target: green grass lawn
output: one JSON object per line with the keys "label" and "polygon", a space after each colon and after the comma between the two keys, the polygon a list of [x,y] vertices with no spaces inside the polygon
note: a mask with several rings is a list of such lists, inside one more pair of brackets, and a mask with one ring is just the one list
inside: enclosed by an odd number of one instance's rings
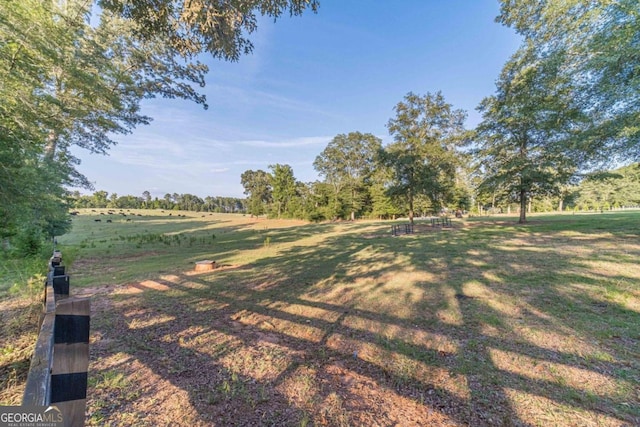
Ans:
{"label": "green grass lawn", "polygon": [[[318,224],[265,220],[236,215],[153,212],[130,212],[127,217],[86,211],[74,219],[73,232],[58,239],[75,291],[93,295],[91,380],[88,424],[153,425],[171,420],[186,425],[366,425],[640,425],[640,239],[640,212],[579,215],[534,215],[526,225],[517,225],[515,217],[483,217],[455,221],[450,231],[417,224],[415,235],[391,237],[391,222],[351,222]],[[215,260],[219,268],[206,274],[192,274],[195,261]]]}

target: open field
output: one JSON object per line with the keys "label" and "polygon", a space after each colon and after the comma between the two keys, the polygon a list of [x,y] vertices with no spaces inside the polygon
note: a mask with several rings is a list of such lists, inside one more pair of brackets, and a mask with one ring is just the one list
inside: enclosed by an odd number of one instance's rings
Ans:
{"label": "open field", "polygon": [[[391,237],[390,222],[354,222],[318,224],[257,219],[248,216],[178,212],[126,212],[127,217],[98,210],[74,216],[74,230],[59,239],[75,294],[93,295],[88,425],[283,426],[428,426],[451,425],[492,426],[640,426],[640,213],[534,216],[528,225],[518,226],[513,218],[458,220],[450,231],[419,227],[414,235]],[[214,259],[220,268],[208,273],[193,274],[194,261]],[[19,381],[6,382],[3,401],[9,402],[20,390]],[[0,311],[6,319],[21,307],[13,300],[1,302]]]}

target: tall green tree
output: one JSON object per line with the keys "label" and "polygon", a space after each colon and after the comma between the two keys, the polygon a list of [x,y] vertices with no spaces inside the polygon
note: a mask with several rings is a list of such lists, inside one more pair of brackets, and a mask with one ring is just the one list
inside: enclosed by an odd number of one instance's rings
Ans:
{"label": "tall green tree", "polygon": [[57,218],[58,212],[50,210],[56,206],[64,212],[63,190],[60,184],[65,175],[56,171],[55,165],[43,158],[43,142],[46,137],[46,129],[39,124],[47,117],[42,115],[38,105],[43,99],[36,93],[46,89],[45,70],[54,65],[56,57],[54,49],[57,43],[65,39],[64,34],[36,3],[33,8],[28,4],[12,4],[8,2],[0,2],[0,165],[0,236],[4,238],[17,234],[23,226],[31,230],[39,229],[47,215]]}
{"label": "tall green tree", "polygon": [[147,190],[145,190],[142,194],[143,199],[144,201],[144,205],[146,208],[150,208],[152,203],[151,193]]}
{"label": "tall green tree", "polygon": [[244,188],[244,194],[248,195],[248,212],[253,215],[261,215],[265,213],[268,206],[272,202],[272,197],[271,175],[263,170],[259,170],[255,171],[251,170],[247,170],[241,174],[241,183]]}
{"label": "tall green tree", "polygon": [[348,203],[351,220],[355,219],[356,212],[362,208],[367,192],[367,181],[375,170],[377,153],[381,149],[382,141],[370,133],[350,132],[352,133],[338,135],[332,139],[322,153],[316,157],[313,164],[315,169],[324,177],[327,183],[331,184],[335,192],[335,203],[338,203],[340,193],[344,190],[348,193]]}
{"label": "tall green tree", "polygon": [[304,192],[300,193],[307,208],[307,215],[302,218],[317,222],[328,219],[335,218],[335,214],[332,201],[334,192],[330,185],[325,182],[315,181],[306,185],[306,189]]}
{"label": "tall green tree", "polygon": [[[127,25],[105,13],[98,26],[90,26],[88,20],[91,2],[75,0],[56,2],[6,0],[0,3],[0,90],[0,137],[3,148],[0,154],[9,166],[0,172],[0,187],[6,188],[3,202],[15,209],[1,213],[13,219],[2,223],[3,234],[11,233],[10,223],[16,221],[38,223],[47,230],[46,217],[59,218],[67,210],[64,187],[69,185],[90,187],[89,181],[74,169],[78,162],[69,149],[75,145],[103,154],[112,143],[109,135],[128,132],[136,125],[149,122],[147,118],[139,114],[139,103],[145,97],[171,94],[170,88],[179,86],[182,80],[200,84],[203,80],[202,69],[186,70],[184,65],[176,63],[176,68],[158,58],[172,58],[158,39],[153,47],[130,44],[126,53],[119,42],[131,34]],[[164,85],[150,85],[159,66],[165,72]],[[37,205],[42,200],[51,199],[54,195],[58,199],[45,210]],[[145,50],[146,60],[132,60],[135,50]],[[197,96],[184,91],[183,97],[201,101]],[[42,176],[47,178],[46,185],[42,182]]]}
{"label": "tall green tree", "polygon": [[520,204],[520,223],[526,222],[527,205],[533,196],[555,194],[574,176],[584,154],[579,148],[579,132],[588,122],[573,96],[572,83],[560,71],[561,61],[540,61],[534,49],[524,46],[505,65],[498,81],[496,94],[483,100],[479,107],[484,119],[477,129],[482,180],[480,192],[492,194],[507,194],[510,199]]}
{"label": "tall green tree", "polygon": [[381,150],[376,158],[377,166],[371,178],[371,184],[369,190],[370,194],[371,212],[372,217],[381,219],[386,218],[394,218],[402,213],[402,208],[397,202],[397,198],[391,197],[388,190],[392,185],[392,173],[391,168],[384,166],[379,157]]}
{"label": "tall green tree", "polygon": [[390,195],[405,200],[408,209],[409,219],[413,223],[414,213],[414,203],[418,196],[423,195],[430,201],[432,210],[437,211],[448,201],[453,191],[456,166],[458,162],[457,148],[465,143],[464,121],[467,114],[462,110],[457,110],[447,103],[440,92],[422,96],[409,92],[395,108],[396,116],[388,121],[387,126],[395,141],[381,152],[380,159],[391,171],[392,185],[387,189]]}
{"label": "tall green tree", "polygon": [[92,195],[93,203],[93,207],[99,208],[103,208],[107,207],[109,193],[105,191],[97,191]]}
{"label": "tall green tree", "polygon": [[268,166],[272,172],[271,177],[272,199],[276,209],[277,217],[280,218],[284,212],[288,215],[290,206],[294,203],[294,199],[296,198],[297,182],[294,176],[293,169],[288,165],[276,164]]}
{"label": "tall green tree", "polygon": [[294,204],[293,216],[296,218],[300,218],[316,222],[323,220],[325,217],[321,211],[320,200],[322,198],[317,195],[317,187],[318,181],[311,183],[305,183],[297,181],[296,186],[296,200]]}
{"label": "tall green tree", "polygon": [[637,0],[502,0],[498,21],[513,28],[524,38],[524,42],[534,50],[539,61],[560,62],[558,69],[565,79],[573,82],[575,99],[579,101],[583,112],[589,114],[592,122],[590,127],[583,129],[581,139],[583,162],[586,166],[620,160],[638,159],[640,155],[640,10]]}

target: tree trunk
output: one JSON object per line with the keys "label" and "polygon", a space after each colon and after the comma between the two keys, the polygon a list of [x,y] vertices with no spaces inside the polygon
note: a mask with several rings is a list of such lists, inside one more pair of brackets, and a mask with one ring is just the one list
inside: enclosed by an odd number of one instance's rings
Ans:
{"label": "tree trunk", "polygon": [[527,193],[526,191],[523,187],[520,191],[520,212],[519,223],[522,224],[526,223],[526,219],[527,197]]}
{"label": "tree trunk", "polygon": [[355,189],[352,188],[351,197],[352,198],[351,203],[352,207],[351,216],[351,221],[354,221],[355,219]]}
{"label": "tree trunk", "polygon": [[413,195],[410,189],[409,191],[409,219],[411,224],[413,225],[414,221],[414,214]]}
{"label": "tree trunk", "polygon": [[[519,178],[520,190],[520,212],[519,223],[521,224],[526,223],[527,194],[527,190],[530,189],[530,184],[528,181],[526,186],[524,182],[525,181],[524,176],[521,174]],[[526,162],[527,158],[527,140],[525,135],[520,142],[520,149],[519,158]]]}
{"label": "tree trunk", "polygon": [[48,136],[47,138],[47,142],[45,146],[45,158],[49,160],[53,160],[57,147],[57,136],[55,132],[54,131],[50,131]]}
{"label": "tree trunk", "polygon": [[561,198],[559,202],[558,211],[561,212],[563,211],[563,199]]}
{"label": "tree trunk", "polygon": [[532,210],[532,198],[529,198],[528,203],[527,213],[529,213],[530,214]]}
{"label": "tree trunk", "polygon": [[[59,131],[50,128],[46,144],[44,153],[47,160],[53,160],[57,150],[59,135]],[[55,68],[54,73],[56,82],[55,83],[56,89],[55,94],[59,97],[63,90],[62,80],[58,77],[61,72],[59,68]]]}

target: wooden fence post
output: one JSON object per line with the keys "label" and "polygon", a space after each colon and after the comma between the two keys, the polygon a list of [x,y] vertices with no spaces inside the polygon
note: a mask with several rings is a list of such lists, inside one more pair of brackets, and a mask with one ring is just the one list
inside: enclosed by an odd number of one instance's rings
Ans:
{"label": "wooden fence post", "polygon": [[61,265],[62,255],[59,251],[55,251],[50,261],[50,268],[45,286],[44,314],[26,383],[22,404],[47,407],[51,405],[57,406],[63,417],[63,426],[68,427],[84,427],[85,418],[89,355],[90,298],[69,298],[69,277]]}
{"label": "wooden fence post", "polygon": [[57,406],[62,413],[65,426],[83,426],[85,419],[86,398],[89,357],[90,299],[86,298],[68,298],[56,303],[53,363],[51,373],[51,404]]}
{"label": "wooden fence post", "polygon": [[56,296],[69,296],[70,279],[68,275],[54,276],[56,275],[52,276],[52,281],[54,292]]}

